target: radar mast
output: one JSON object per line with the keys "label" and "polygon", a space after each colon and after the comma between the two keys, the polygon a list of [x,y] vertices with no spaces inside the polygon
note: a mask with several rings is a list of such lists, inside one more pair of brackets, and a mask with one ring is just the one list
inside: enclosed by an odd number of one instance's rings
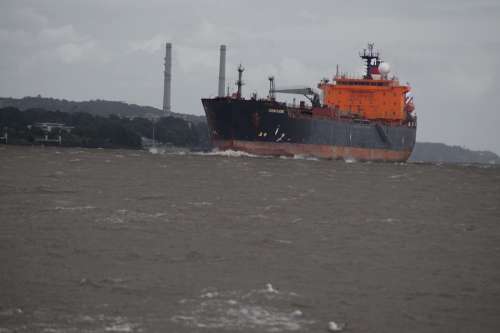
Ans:
{"label": "radar mast", "polygon": [[374,43],[368,43],[368,47],[364,49],[363,50],[363,51],[359,53],[359,56],[365,61],[366,71],[366,72],[363,78],[366,79],[372,79],[371,75],[374,74],[379,74],[378,67],[379,66],[381,62],[379,52],[374,50]]}

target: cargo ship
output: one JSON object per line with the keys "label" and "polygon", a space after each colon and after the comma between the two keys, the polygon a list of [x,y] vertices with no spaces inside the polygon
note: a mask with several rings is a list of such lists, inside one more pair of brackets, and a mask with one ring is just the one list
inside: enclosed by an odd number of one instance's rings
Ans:
{"label": "cargo ship", "polygon": [[[317,86],[319,91],[310,87],[304,87],[289,89],[276,89],[274,77],[269,77],[269,96],[259,99],[255,93],[249,98],[242,97],[242,78],[244,67],[238,66],[237,92],[229,95],[201,99],[205,111],[212,143],[218,150],[236,150],[258,155],[298,156],[308,156],[327,159],[337,159],[367,161],[385,161],[404,162],[409,158],[415,144],[417,123],[414,104],[409,85],[401,85],[395,76],[389,76],[390,70],[388,63],[382,61],[372,43],[358,54],[365,63],[366,72],[358,78],[339,73],[338,69],[332,80],[322,79]],[[289,103],[277,101],[276,95],[280,93],[304,95],[304,101]]]}

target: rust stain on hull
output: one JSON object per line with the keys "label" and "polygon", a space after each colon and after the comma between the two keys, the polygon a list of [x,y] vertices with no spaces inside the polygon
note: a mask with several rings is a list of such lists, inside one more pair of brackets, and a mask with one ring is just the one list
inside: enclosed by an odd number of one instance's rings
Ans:
{"label": "rust stain on hull", "polygon": [[405,162],[411,154],[411,150],[404,150],[400,151],[381,149],[350,147],[340,146],[301,144],[260,142],[256,142],[236,140],[214,140],[213,143],[219,150],[232,150],[243,151],[252,154],[259,155],[282,156],[292,156],[299,155],[315,157],[325,159],[353,159],[361,161],[382,161]]}

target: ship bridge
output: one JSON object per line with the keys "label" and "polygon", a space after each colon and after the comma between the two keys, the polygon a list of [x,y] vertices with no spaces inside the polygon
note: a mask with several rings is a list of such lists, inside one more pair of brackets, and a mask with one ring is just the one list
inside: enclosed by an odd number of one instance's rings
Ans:
{"label": "ship bridge", "polygon": [[410,90],[409,86],[400,85],[398,80],[394,77],[389,79],[388,76],[390,69],[389,65],[381,60],[378,52],[374,51],[373,44],[369,44],[367,49],[365,49],[360,53],[360,57],[365,61],[366,70],[365,75],[361,78],[352,78],[345,75],[341,75],[337,72],[331,84],[327,80],[323,80],[317,87],[323,91],[323,103],[328,106],[342,111],[357,115],[362,118],[370,120],[379,120],[387,122],[405,122],[408,118],[408,100],[406,95]]}

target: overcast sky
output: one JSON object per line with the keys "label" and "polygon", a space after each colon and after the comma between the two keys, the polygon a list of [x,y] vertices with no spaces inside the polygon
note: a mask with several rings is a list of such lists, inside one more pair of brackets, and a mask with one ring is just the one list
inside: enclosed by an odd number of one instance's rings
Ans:
{"label": "overcast sky", "polygon": [[379,0],[375,1],[339,0],[310,1],[284,0],[254,0],[248,1],[200,0],[0,0],[0,97],[18,97],[38,95],[75,100],[104,99],[162,107],[164,42],[173,42],[172,110],[176,112],[202,114],[201,97],[213,96],[217,93],[218,49],[222,42],[228,46],[227,79],[232,85],[236,77],[236,67],[241,61],[246,69],[244,95],[254,91],[266,96],[269,75],[275,75],[277,87],[302,85],[315,86],[322,77],[331,78],[338,63],[345,72],[359,73],[363,65],[356,54],[372,40],[399,79],[412,85],[419,120],[417,140],[460,145],[475,149],[488,149],[500,154],[500,0],[445,0],[433,1]]}

